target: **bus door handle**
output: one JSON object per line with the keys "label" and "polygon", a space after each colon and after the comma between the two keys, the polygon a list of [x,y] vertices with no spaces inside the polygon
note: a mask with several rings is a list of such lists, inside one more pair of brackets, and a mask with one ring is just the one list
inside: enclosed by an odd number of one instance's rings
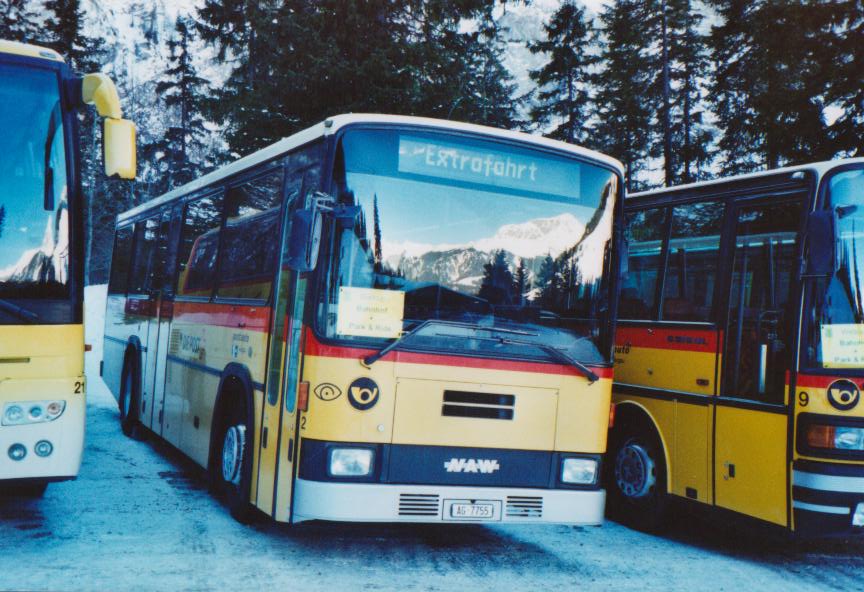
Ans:
{"label": "bus door handle", "polygon": [[723,463],[726,470],[726,474],[723,477],[724,480],[735,479],[735,464],[727,461]]}

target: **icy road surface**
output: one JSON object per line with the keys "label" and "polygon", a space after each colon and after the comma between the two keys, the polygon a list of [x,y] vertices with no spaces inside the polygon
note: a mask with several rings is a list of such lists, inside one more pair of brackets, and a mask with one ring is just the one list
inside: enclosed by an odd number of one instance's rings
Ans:
{"label": "icy road surface", "polygon": [[124,439],[118,425],[116,405],[98,375],[102,325],[98,317],[103,291],[88,289],[91,330],[87,335],[95,350],[88,361],[89,403],[87,446],[80,476],[76,481],[51,485],[43,499],[32,501],[0,497],[0,590],[448,590],[469,591],[582,590],[864,590],[864,540],[801,544],[765,539],[757,532],[724,528],[690,518],[680,518],[664,537],[644,535],[610,522],[600,529],[553,526],[518,527],[309,524],[291,527],[261,521],[251,526],[238,525],[208,494],[200,473],[163,445]]}

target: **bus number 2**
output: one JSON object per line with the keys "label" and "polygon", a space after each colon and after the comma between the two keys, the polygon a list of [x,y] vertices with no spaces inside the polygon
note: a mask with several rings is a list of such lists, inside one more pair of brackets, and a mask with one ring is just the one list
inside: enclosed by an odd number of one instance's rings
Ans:
{"label": "bus number 2", "polygon": [[83,391],[83,382],[77,380],[74,384],[74,393],[77,394],[81,394]]}
{"label": "bus number 2", "polygon": [[809,395],[806,391],[801,391],[798,396],[798,398],[800,406],[804,407],[808,406],[809,402]]}
{"label": "bus number 2", "polygon": [[301,416],[300,421],[300,428],[301,430],[305,430],[306,428],[306,416]]}

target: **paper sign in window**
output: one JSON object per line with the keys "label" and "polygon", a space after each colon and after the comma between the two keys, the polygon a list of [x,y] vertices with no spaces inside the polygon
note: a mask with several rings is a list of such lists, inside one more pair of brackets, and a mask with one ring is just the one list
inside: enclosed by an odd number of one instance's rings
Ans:
{"label": "paper sign in window", "polygon": [[404,304],[404,292],[400,291],[350,287],[340,287],[337,317],[337,334],[364,337],[395,338],[401,335],[403,326]]}
{"label": "paper sign in window", "polygon": [[821,326],[822,363],[824,368],[841,368],[860,367],[864,366],[864,325],[854,324],[833,324]]}

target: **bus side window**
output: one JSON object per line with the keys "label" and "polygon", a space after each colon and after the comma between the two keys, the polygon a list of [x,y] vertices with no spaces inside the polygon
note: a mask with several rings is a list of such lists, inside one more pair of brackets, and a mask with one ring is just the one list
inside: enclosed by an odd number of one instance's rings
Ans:
{"label": "bus side window", "polygon": [[710,320],[717,275],[720,241],[724,208],[722,202],[703,202],[677,206],[672,209],[672,223],[668,263],[663,286],[662,320],[701,322]]}
{"label": "bus side window", "polygon": [[132,225],[116,230],[108,291],[109,294],[120,294],[125,295],[127,289],[132,245],[133,229]]}
{"label": "bus side window", "polygon": [[132,262],[128,288],[129,294],[146,294],[149,283],[149,274],[152,267],[159,227],[159,221],[154,217],[135,224],[135,251]]}
{"label": "bus side window", "polygon": [[619,315],[621,319],[654,320],[658,280],[661,274],[663,242],[666,226],[667,208],[656,208],[627,213],[627,228],[626,232],[629,245],[628,273],[622,284],[619,305]]}
{"label": "bus side window", "polygon": [[222,194],[211,194],[186,205],[181,236],[180,247],[178,251],[178,265],[179,269],[176,294],[184,296],[210,297],[213,288],[223,199]]}
{"label": "bus side window", "polygon": [[281,168],[274,172],[237,186],[229,188],[226,194],[226,218],[219,269],[220,275],[217,297],[225,298],[243,298],[263,300],[269,299],[279,243],[277,234],[279,229],[283,173]]}

